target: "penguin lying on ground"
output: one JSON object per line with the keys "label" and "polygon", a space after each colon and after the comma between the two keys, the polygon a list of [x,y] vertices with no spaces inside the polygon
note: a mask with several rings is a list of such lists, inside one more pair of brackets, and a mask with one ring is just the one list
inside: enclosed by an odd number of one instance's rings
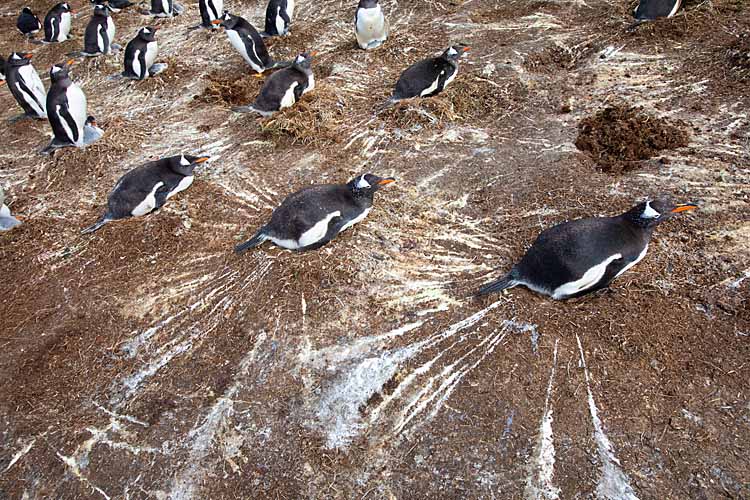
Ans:
{"label": "penguin lying on ground", "polygon": [[295,4],[294,0],[269,0],[266,11],[265,22],[265,31],[259,34],[264,37],[281,36],[288,34],[294,10]]}
{"label": "penguin lying on ground", "polygon": [[42,28],[42,24],[39,19],[32,11],[29,7],[24,7],[17,20],[17,29],[24,35],[30,37],[39,32]]}
{"label": "penguin lying on ground", "polygon": [[255,28],[243,18],[239,16],[235,16],[226,11],[221,18],[213,21],[213,24],[223,26],[232,45],[240,54],[256,73],[263,73],[265,70],[289,66],[291,63],[285,63],[275,62],[270,56],[262,38]]}
{"label": "penguin lying on ground", "polygon": [[0,231],[7,231],[21,224],[21,221],[12,216],[10,210],[4,203],[5,199],[4,194],[2,187],[0,187]]}
{"label": "penguin lying on ground", "polygon": [[110,53],[112,49],[117,50],[119,46],[113,42],[116,31],[114,21],[111,17],[107,6],[99,4],[95,5],[92,17],[86,28],[84,38],[84,50],[80,53],[87,57],[94,57],[100,55],[106,55]]}
{"label": "penguin lying on ground", "polygon": [[389,34],[389,24],[384,15],[378,0],[360,0],[355,15],[355,34],[359,47],[365,50],[377,48],[385,42]]}
{"label": "penguin lying on ground", "polygon": [[109,11],[113,13],[117,13],[124,9],[135,4],[127,0],[91,0],[92,3],[96,5],[103,5],[107,7]]}
{"label": "penguin lying on ground", "polygon": [[177,3],[172,0],[151,0],[151,10],[143,13],[159,17],[174,17],[184,13],[184,7],[180,4]]}
{"label": "penguin lying on ground", "polygon": [[83,230],[82,234],[92,233],[111,221],[124,219],[134,216],[142,216],[162,207],[168,199],[189,187],[193,183],[195,167],[207,161],[210,157],[199,157],[187,155],[180,155],[149,162],[128,172],[119,179],[109,196],[106,213],[93,225]]}
{"label": "penguin lying on ground", "polygon": [[5,78],[10,91],[25,113],[20,118],[27,117],[37,119],[43,119],[47,118],[46,105],[47,92],[37,72],[31,64],[32,54],[28,53],[19,53],[13,52],[5,63]]}
{"label": "penguin lying on ground", "polygon": [[254,112],[267,117],[282,109],[292,106],[306,93],[314,89],[315,85],[314,76],[311,66],[312,58],[317,52],[300,54],[290,66],[271,75],[266,81],[253,105],[233,108],[233,111],[242,113],[249,112]]}
{"label": "penguin lying on ground", "polygon": [[67,40],[70,34],[72,15],[76,13],[71,8],[68,3],[63,2],[55,5],[47,14],[44,21],[44,29],[45,33],[44,42],[49,43],[54,43],[63,42]]}
{"label": "penguin lying on ground", "polygon": [[222,18],[223,6],[223,0],[199,0],[199,9],[201,17],[201,23],[200,27],[207,29],[213,29],[217,27],[216,23],[213,22]]}
{"label": "penguin lying on ground", "polygon": [[627,29],[632,30],[641,23],[651,21],[661,17],[673,17],[681,6],[681,0],[641,0],[634,11],[635,22]]}
{"label": "penguin lying on ground", "polygon": [[581,296],[606,287],[616,278],[639,262],[646,254],[653,231],[658,224],[677,213],[698,208],[693,204],[672,204],[665,199],[643,202],[620,216],[586,218],[560,224],[542,232],[520,261],[503,278],[482,287],[478,293],[484,295],[521,285],[541,294],[560,300]]}
{"label": "penguin lying on ground", "polygon": [[396,85],[392,96],[386,104],[392,104],[400,100],[416,97],[431,97],[440,93],[450,84],[457,75],[459,66],[458,61],[463,54],[471,48],[460,44],[449,47],[440,56],[426,59],[413,64],[402,73]]}
{"label": "penguin lying on ground", "polygon": [[154,63],[159,52],[158,43],[155,37],[156,33],[156,29],[148,26],[139,30],[136,36],[126,46],[124,58],[124,71],[121,76],[127,78],[141,80],[147,79],[150,76],[154,76],[167,68],[167,63]]}
{"label": "penguin lying on ground", "polygon": [[71,80],[68,70],[74,61],[70,60],[65,64],[52,66],[50,72],[51,86],[47,96],[46,104],[48,112],[48,118],[54,133],[54,137],[50,143],[41,153],[49,154],[60,148],[69,147],[83,147],[89,144],[86,139],[98,136],[95,134],[85,134],[85,127],[90,125],[92,119],[87,114],[87,100],[82,90]]}
{"label": "penguin lying on ground", "polygon": [[280,247],[301,251],[317,249],[334,239],[338,234],[364,219],[372,209],[374,195],[382,186],[395,182],[394,178],[383,178],[368,173],[357,177],[345,184],[334,184],[309,186],[288,196],[272,214],[270,222],[261,228],[250,240],[235,247],[235,252],[239,254],[258,246],[268,239]]}

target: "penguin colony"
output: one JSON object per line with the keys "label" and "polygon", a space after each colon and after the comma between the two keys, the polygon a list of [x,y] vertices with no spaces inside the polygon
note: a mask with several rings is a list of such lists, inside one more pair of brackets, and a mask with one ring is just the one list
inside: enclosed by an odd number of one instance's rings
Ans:
{"label": "penguin colony", "polygon": [[[481,287],[477,295],[486,295],[521,285],[533,291],[559,300],[578,297],[604,288],[645,257],[654,228],[675,215],[698,207],[694,204],[675,204],[663,198],[642,202],[621,215],[587,218],[566,222],[543,231],[517,264],[500,278]],[[298,251],[314,250],[326,245],[347,229],[365,219],[372,210],[376,192],[396,180],[365,172],[344,184],[312,185],[289,195],[272,213],[269,221],[248,240],[234,248],[239,255],[268,241],[282,248]],[[293,105],[316,87],[312,66],[314,52],[302,52],[292,61],[276,61],[269,53],[263,38],[288,35],[295,7],[294,0],[270,0],[267,5],[264,30],[260,32],[245,19],[224,10],[223,0],[199,0],[200,24],[191,29],[223,30],[232,46],[257,75],[273,70],[253,103],[232,110],[268,116]],[[48,92],[31,63],[32,53],[13,52],[6,61],[0,57],[0,86],[6,85],[24,112],[19,118],[48,119],[54,138],[42,152],[49,154],[63,147],[83,147],[98,140],[104,133],[87,111],[87,99],[81,88],[71,80],[69,71],[75,60],[51,66]],[[97,222],[81,232],[93,233],[109,222],[146,215],[161,208],[171,198],[192,185],[196,167],[208,161],[209,157],[183,154],[149,162],[128,172],[119,179],[109,195],[106,211]],[[433,97],[443,91],[458,75],[460,58],[471,49],[458,43],[447,48],[441,55],[414,63],[403,71],[386,106],[405,99]],[[105,56],[120,48],[114,41],[117,32],[112,15],[135,4],[127,0],[91,0],[94,10],[85,31],[83,50],[77,55],[86,57]],[[123,72],[116,77],[143,80],[163,70],[165,65],[156,63],[159,51],[155,27],[145,26],[126,44]],[[69,39],[74,12],[66,1],[53,6],[42,21],[26,6],[18,17],[17,28],[24,37],[33,37],[44,29],[43,43],[61,43]],[[359,0],[354,17],[354,37],[359,48],[370,51],[386,43],[391,29],[378,0]],[[675,15],[681,0],[642,0],[634,12],[635,24]],[[172,17],[183,13],[185,8],[172,0],[150,0],[150,9],[141,12],[155,17]],[[21,224],[10,212],[0,188],[0,231],[8,231]]]}

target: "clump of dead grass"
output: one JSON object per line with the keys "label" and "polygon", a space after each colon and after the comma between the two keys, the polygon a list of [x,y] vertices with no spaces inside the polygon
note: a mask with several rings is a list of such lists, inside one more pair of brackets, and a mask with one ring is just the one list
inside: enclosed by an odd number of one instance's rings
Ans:
{"label": "clump of dead grass", "polygon": [[208,81],[202,93],[194,97],[195,101],[212,104],[221,104],[233,106],[246,105],[254,101],[259,93],[263,83],[262,79],[253,77],[249,75],[232,75],[218,70],[210,73],[203,78]]}
{"label": "clump of dead grass", "polygon": [[580,62],[595,52],[595,47],[589,44],[570,47],[559,45],[555,45],[547,47],[539,51],[531,53],[524,59],[523,66],[530,71],[540,73],[551,73],[561,70],[571,70],[576,68]]}

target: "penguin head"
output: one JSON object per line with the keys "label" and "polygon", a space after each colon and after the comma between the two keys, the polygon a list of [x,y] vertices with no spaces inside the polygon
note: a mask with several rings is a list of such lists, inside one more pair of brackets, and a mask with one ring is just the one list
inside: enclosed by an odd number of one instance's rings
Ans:
{"label": "penguin head", "polygon": [[154,42],[157,28],[149,27],[151,26],[147,26],[142,28],[138,31],[138,37],[147,42]]}
{"label": "penguin head", "polygon": [[70,81],[69,70],[70,66],[73,66],[74,60],[70,59],[66,63],[53,65],[50,70],[50,78],[52,83],[61,83],[65,84],[65,82]]}
{"label": "penguin head", "polygon": [[32,15],[33,17],[33,13],[32,10],[28,7],[24,7],[22,10],[22,13],[25,14]]}
{"label": "penguin head", "polygon": [[378,6],[379,0],[360,0],[359,3],[358,8],[361,9],[369,9]]}
{"label": "penguin head", "polygon": [[209,160],[209,157],[205,156],[197,157],[199,156],[185,155],[184,154],[179,156],[175,156],[168,159],[171,170],[182,175],[193,175],[193,170],[199,165]]}
{"label": "penguin head", "polygon": [[13,52],[5,63],[6,67],[19,67],[24,66],[30,64],[33,54],[29,53],[23,53]]}
{"label": "penguin head", "polygon": [[395,182],[395,178],[382,178],[376,175],[370,173],[366,173],[352,179],[348,184],[349,187],[356,196],[367,196],[372,197],[375,192],[379,190],[383,186]]}
{"label": "penguin head", "polygon": [[635,206],[625,214],[627,217],[641,226],[650,228],[672,217],[676,214],[698,208],[698,206],[692,203],[686,203],[676,204],[665,197],[652,200],[648,200]]}
{"label": "penguin head", "polygon": [[68,12],[72,14],[76,14],[75,13],[67,2],[61,2],[63,3],[58,3],[55,7],[56,10],[62,13]]}
{"label": "penguin head", "polygon": [[94,7],[93,15],[96,16],[101,16],[108,17],[109,15],[109,10],[106,4],[96,4]]}
{"label": "penguin head", "polygon": [[240,18],[231,14],[228,10],[225,10],[222,16],[217,19],[212,21],[212,25],[218,25],[226,29],[230,30],[234,28],[238,23]]}
{"label": "penguin head", "polygon": [[318,54],[316,50],[312,52],[305,52],[301,53],[297,56],[293,62],[292,66],[297,69],[303,72],[308,73],[312,71],[311,67],[312,63],[312,58]]}
{"label": "penguin head", "polygon": [[463,44],[458,44],[448,47],[444,52],[441,57],[449,61],[457,61],[463,55],[472,49],[468,46]]}

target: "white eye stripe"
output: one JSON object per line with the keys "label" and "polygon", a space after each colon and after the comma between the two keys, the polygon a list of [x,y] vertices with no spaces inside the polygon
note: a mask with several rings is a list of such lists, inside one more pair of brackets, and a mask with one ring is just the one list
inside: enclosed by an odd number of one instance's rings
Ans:
{"label": "white eye stripe", "polygon": [[654,218],[658,218],[661,214],[657,211],[651,207],[650,201],[645,203],[647,204],[646,205],[642,215],[643,218],[653,219]]}
{"label": "white eye stripe", "polygon": [[457,51],[451,47],[448,52],[449,55],[456,55],[457,53]]}
{"label": "white eye stripe", "polygon": [[190,162],[182,155],[180,160],[180,164],[186,166],[190,165]]}
{"label": "white eye stripe", "polygon": [[359,178],[356,184],[356,187],[360,189],[366,188],[370,188],[371,186],[366,180],[364,175]]}

